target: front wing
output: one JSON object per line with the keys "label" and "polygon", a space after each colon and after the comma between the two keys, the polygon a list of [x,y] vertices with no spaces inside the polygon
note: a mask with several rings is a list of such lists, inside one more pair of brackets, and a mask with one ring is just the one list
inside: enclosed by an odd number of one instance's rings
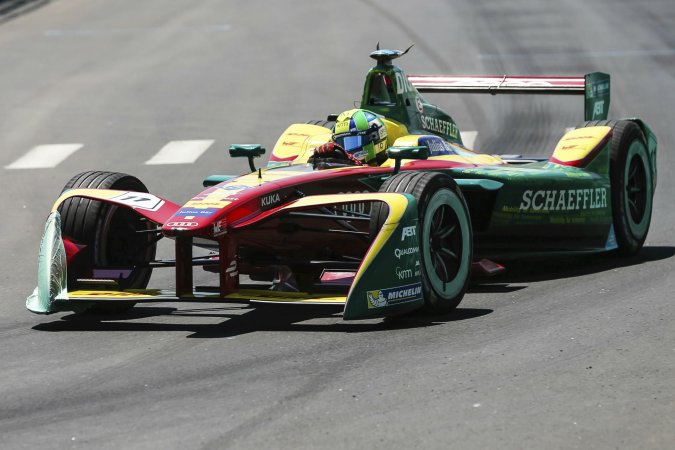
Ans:
{"label": "front wing", "polygon": [[[215,302],[282,303],[344,306],[343,319],[348,320],[389,316],[417,309],[423,305],[417,225],[417,202],[410,194],[384,193],[361,193],[355,194],[322,195],[305,197],[277,209],[265,217],[321,206],[362,202],[385,202],[388,208],[388,216],[366,253],[355,275],[347,295],[276,292],[267,290],[242,289],[224,296],[215,292],[195,290],[190,296],[178,297],[174,291],[149,289],[139,290],[80,290],[69,292],[67,288],[67,271],[65,251],[61,235],[60,215],[55,209],[48,218],[40,247],[38,275],[38,285],[34,292],[27,300],[27,308],[34,313],[48,314],[59,311],[76,311],[95,303],[130,301],[135,303],[181,301]],[[102,193],[98,199],[106,201],[109,196]],[[97,197],[96,192],[88,192],[88,197]]]}

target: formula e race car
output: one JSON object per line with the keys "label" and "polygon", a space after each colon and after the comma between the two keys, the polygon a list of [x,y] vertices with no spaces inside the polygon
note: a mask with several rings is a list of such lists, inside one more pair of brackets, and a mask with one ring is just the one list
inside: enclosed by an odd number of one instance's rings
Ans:
{"label": "formula e race car", "polygon": [[[130,175],[107,172],[87,172],[76,175],[66,185],[48,217],[40,249],[37,290],[27,299],[27,308],[36,313],[103,311],[122,312],[138,303],[180,301],[340,305],[345,320],[392,316],[423,308],[439,313],[455,308],[464,296],[472,272],[492,272],[502,268],[496,261],[531,255],[598,253],[635,254],[643,247],[650,223],[656,179],[656,137],[641,119],[607,120],[610,96],[610,75],[595,72],[581,77],[490,77],[408,76],[392,62],[406,52],[378,49],[370,55],[377,63],[367,74],[360,107],[382,118],[387,130],[387,160],[378,165],[357,165],[336,156],[322,158],[313,150],[333,139],[335,115],[324,121],[290,125],[277,141],[266,168],[256,168],[254,162],[266,151],[260,144],[231,145],[230,156],[247,158],[252,172],[241,176],[214,175],[204,179],[204,189],[182,206],[148,192],[142,182]],[[581,94],[585,99],[585,124],[565,133],[547,160],[508,158],[477,153],[465,147],[455,121],[421,95],[426,92]],[[175,272],[175,289],[147,289],[152,270],[169,267]],[[173,240],[174,259],[156,259],[156,244],[161,239]],[[213,273],[213,286],[194,286],[193,273],[196,266]]]}

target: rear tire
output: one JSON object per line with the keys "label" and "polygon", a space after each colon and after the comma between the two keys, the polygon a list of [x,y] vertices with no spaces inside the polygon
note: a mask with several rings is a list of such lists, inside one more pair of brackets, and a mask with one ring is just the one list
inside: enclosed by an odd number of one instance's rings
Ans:
{"label": "rear tire", "polygon": [[[76,280],[91,277],[93,268],[102,268],[106,267],[131,270],[129,276],[120,280],[120,289],[143,289],[148,285],[152,270],[146,264],[155,258],[156,242],[152,233],[137,233],[152,228],[153,224],[143,219],[132,210],[98,201],[84,198],[72,198],[65,201],[59,206],[62,222],[62,234],[77,243],[85,246],[68,268],[68,289],[75,290],[84,286]],[[76,188],[129,190],[139,192],[149,192],[144,184],[135,177],[123,173],[92,171],[87,171],[74,176],[64,187],[63,191]],[[120,313],[129,310],[135,302],[122,302],[106,305],[101,304],[86,308],[86,312]]]}
{"label": "rear tire", "polygon": [[[390,192],[407,193],[413,195],[418,203],[418,235],[420,250],[421,277],[426,310],[435,313],[443,313],[451,311],[460,303],[468,287],[472,258],[473,241],[471,224],[467,206],[460,189],[450,176],[434,172],[404,172],[393,176],[386,180],[380,188],[380,192]],[[375,234],[386,220],[387,208],[380,203],[375,203],[371,215],[371,235]]]}
{"label": "rear tire", "polygon": [[625,256],[633,255],[639,252],[646,240],[651,220],[653,197],[653,183],[647,146],[643,132],[635,122],[623,120],[624,121],[599,121],[587,122],[584,126],[612,126],[613,132],[611,144],[610,165],[611,199],[614,230],[618,246],[618,253]]}
{"label": "rear tire", "polygon": [[331,129],[335,123],[335,121],[333,120],[311,120],[306,122],[308,124],[315,125]]}

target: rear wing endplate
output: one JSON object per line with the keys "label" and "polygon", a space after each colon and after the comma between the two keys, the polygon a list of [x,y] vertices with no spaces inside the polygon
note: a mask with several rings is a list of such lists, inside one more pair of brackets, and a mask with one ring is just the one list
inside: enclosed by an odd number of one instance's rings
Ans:
{"label": "rear wing endplate", "polygon": [[585,95],[585,120],[607,120],[610,101],[610,77],[608,73],[594,72],[581,77],[541,77],[503,76],[472,77],[468,76],[442,76],[410,75],[407,80],[421,93],[485,93],[494,95],[499,94],[532,94]]}

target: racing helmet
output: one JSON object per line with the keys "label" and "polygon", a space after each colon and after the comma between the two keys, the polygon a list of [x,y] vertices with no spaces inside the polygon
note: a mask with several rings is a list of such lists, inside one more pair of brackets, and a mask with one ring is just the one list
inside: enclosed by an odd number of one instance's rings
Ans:
{"label": "racing helmet", "polygon": [[360,109],[353,109],[339,114],[334,127],[333,140],[352,156],[362,162],[368,163],[373,162],[381,163],[386,159],[387,137],[387,131],[383,122],[376,114],[366,110]]}

